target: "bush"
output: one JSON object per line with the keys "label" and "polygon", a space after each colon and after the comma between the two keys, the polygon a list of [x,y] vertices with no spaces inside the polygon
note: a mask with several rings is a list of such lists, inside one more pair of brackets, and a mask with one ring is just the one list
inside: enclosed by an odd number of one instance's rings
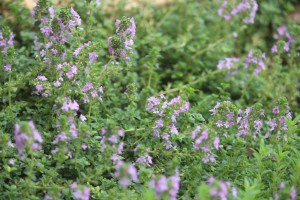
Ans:
{"label": "bush", "polygon": [[31,12],[19,1],[1,1],[0,60],[0,92],[1,96],[0,127],[0,190],[2,199],[213,199],[296,199],[300,189],[299,87],[300,67],[300,27],[297,23],[297,1],[262,1],[248,0],[220,1],[176,0],[159,6],[142,0],[135,8],[123,0],[117,3],[94,0],[87,1],[73,0],[68,6],[54,5],[49,0],[40,0]]}

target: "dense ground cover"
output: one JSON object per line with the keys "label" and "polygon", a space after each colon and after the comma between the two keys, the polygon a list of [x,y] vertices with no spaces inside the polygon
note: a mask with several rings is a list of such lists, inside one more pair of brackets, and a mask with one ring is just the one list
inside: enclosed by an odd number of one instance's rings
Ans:
{"label": "dense ground cover", "polygon": [[37,6],[31,11],[24,7],[21,1],[8,1],[0,1],[0,86],[0,185],[1,199],[223,199],[297,199],[300,192],[300,139],[299,134],[300,106],[300,44],[299,7],[296,0],[266,0],[262,1],[248,0],[215,1],[201,0],[175,0],[163,5],[155,5],[141,0],[137,6],[130,5],[125,0],[117,3],[93,0],[72,0],[68,6],[54,5],[48,0],[39,0]]}

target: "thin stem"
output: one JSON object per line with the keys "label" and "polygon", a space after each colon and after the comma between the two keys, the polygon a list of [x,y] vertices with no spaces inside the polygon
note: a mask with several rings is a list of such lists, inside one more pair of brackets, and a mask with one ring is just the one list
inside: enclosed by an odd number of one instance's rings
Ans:
{"label": "thin stem", "polygon": [[12,110],[11,95],[11,75],[9,72],[9,81],[8,85],[9,83],[8,91],[9,95],[8,93],[9,97],[9,107],[10,113],[9,114],[11,118],[12,116]]}

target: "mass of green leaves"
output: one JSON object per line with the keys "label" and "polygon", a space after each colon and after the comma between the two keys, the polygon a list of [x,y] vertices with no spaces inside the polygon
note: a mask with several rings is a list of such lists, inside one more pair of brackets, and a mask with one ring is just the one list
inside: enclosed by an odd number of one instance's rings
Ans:
{"label": "mass of green leaves", "polygon": [[[212,187],[219,188],[221,183],[227,181],[238,191],[235,196],[230,188],[227,198],[248,200],[263,199],[290,199],[293,186],[300,196],[300,49],[299,1],[295,0],[271,0],[257,1],[259,5],[254,24],[244,24],[242,14],[227,21],[216,13],[224,1],[194,0],[172,0],[168,3],[156,5],[148,1],[139,0],[137,6],[131,5],[129,1],[101,1],[101,5],[97,5],[95,0],[71,0],[67,6],[58,4],[54,5],[56,15],[68,17],[71,6],[81,17],[81,26],[73,28],[71,38],[64,44],[57,46],[57,50],[66,53],[66,60],[79,68],[74,82],[66,78],[61,87],[55,89],[50,81],[44,84],[44,89],[51,91],[51,96],[44,97],[33,92],[38,84],[37,76],[44,75],[50,80],[58,80],[58,74],[41,58],[37,43],[45,44],[52,41],[42,35],[40,29],[39,16],[31,17],[31,11],[23,5],[23,0],[0,0],[0,30],[7,35],[14,33],[14,46],[9,48],[6,55],[0,54],[0,199],[43,199],[47,195],[54,199],[76,199],[70,185],[75,182],[82,187],[88,187],[90,191],[90,199],[170,199],[168,192],[158,196],[150,183],[154,179],[161,176],[171,177],[179,170],[180,188],[177,194],[177,199],[222,199],[211,195]],[[229,109],[235,114],[251,106],[251,112],[257,113],[264,108],[266,121],[275,117],[271,110],[278,105],[288,128],[284,133],[288,139],[278,139],[276,133],[267,139],[268,125],[264,124],[261,132],[253,137],[237,137],[238,127],[227,129],[215,125]],[[164,109],[164,123],[170,125],[173,112],[187,102],[191,103],[189,110],[179,115],[175,124],[179,133],[170,135],[170,141],[175,148],[166,149],[164,139],[152,135],[159,117],[147,109],[148,98],[153,96],[158,98],[163,93],[168,101],[180,95],[180,105]],[[124,17],[134,18],[136,26],[136,35],[130,61],[124,61],[109,54],[107,39],[116,33],[115,20]],[[118,137],[119,142],[124,142],[124,149],[117,157],[125,163],[135,163],[139,180],[126,187],[121,186],[115,174],[116,165],[111,158],[117,151],[116,147],[108,142],[102,143],[102,130],[106,130],[106,137],[117,135],[119,130],[124,130],[125,137]],[[198,126],[208,128],[210,137],[218,134],[220,138],[220,148],[214,151],[216,162],[203,163],[204,153],[192,147],[195,141],[191,138],[191,133]],[[26,133],[30,135],[29,121],[33,121],[43,139],[42,150],[33,150],[27,145],[25,150],[26,158],[20,159],[15,142],[15,124],[22,124]],[[247,70],[244,66],[249,50],[259,57],[266,53],[266,69],[256,76],[251,65]],[[84,103],[82,89],[87,82],[103,86],[102,100],[91,99],[89,103]],[[278,27],[285,25],[294,40],[287,53],[284,49],[285,39],[274,39]],[[71,133],[70,119],[71,115],[78,131],[78,137],[67,141],[54,144],[55,137],[62,132]],[[63,112],[59,111],[67,97],[78,102],[79,107],[74,118],[72,111]],[[231,70],[221,69],[217,67],[220,60],[234,57],[241,59]],[[149,153],[153,163],[149,166],[137,162],[137,158]],[[231,104],[222,103],[220,114],[213,116],[210,111],[217,103],[230,101]],[[53,66],[65,62],[58,56],[47,54]],[[82,50],[76,58],[72,52],[88,41],[92,43]],[[50,0],[40,0],[40,7],[48,8],[53,5]],[[94,63],[89,63],[90,52],[96,52],[98,56]],[[2,67],[10,62],[13,69],[9,72],[5,72]],[[277,43],[278,53],[271,53],[271,47]],[[212,176],[217,180],[211,184],[206,181]],[[86,115],[87,121],[80,120],[79,115]],[[283,189],[279,187],[283,181],[285,185]],[[254,114],[251,123],[258,117]],[[82,148],[82,144],[87,144],[87,149]],[[166,127],[163,131],[167,132],[170,128]],[[290,111],[290,117],[285,116]]]}

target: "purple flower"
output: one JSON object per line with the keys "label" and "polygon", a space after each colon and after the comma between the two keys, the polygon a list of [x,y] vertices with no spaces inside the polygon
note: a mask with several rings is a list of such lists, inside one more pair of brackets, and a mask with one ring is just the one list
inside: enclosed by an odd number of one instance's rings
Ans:
{"label": "purple flower", "polygon": [[53,33],[52,28],[53,27],[48,26],[44,26],[46,27],[43,27],[40,29],[42,34],[46,37],[49,38],[47,37],[51,37],[49,36]]}
{"label": "purple flower", "polygon": [[48,10],[49,12],[50,18],[53,19],[55,15],[55,11],[53,6],[51,6],[51,8],[50,6]]}
{"label": "purple flower", "polygon": [[80,116],[80,120],[83,122],[87,120],[88,119],[84,116],[86,115],[81,114]]}
{"label": "purple flower", "polygon": [[73,14],[73,18],[77,24],[77,26],[80,26],[81,24],[81,19],[78,13],[72,8],[70,9],[72,16]]}
{"label": "purple flower", "polygon": [[297,192],[294,186],[291,187],[290,196],[290,200],[296,200],[297,194]]}
{"label": "purple flower", "polygon": [[89,54],[89,63],[91,64],[95,61],[97,61],[95,60],[99,57],[98,56],[96,52],[93,52]]}
{"label": "purple flower", "polygon": [[143,164],[146,164],[149,168],[152,164],[152,158],[148,153],[144,156],[140,156],[137,160],[136,162]]}
{"label": "purple flower", "polygon": [[217,149],[218,151],[219,147],[220,139],[221,138],[217,137],[214,139],[214,143],[213,141],[215,149]]}
{"label": "purple flower", "polygon": [[256,119],[254,122],[254,128],[256,131],[256,133],[259,133],[261,129],[263,124],[261,120],[260,119]]}
{"label": "purple flower", "polygon": [[118,143],[118,139],[116,135],[112,135],[109,139],[108,137],[108,141],[109,141],[113,144],[114,144]]}
{"label": "purple flower", "polygon": [[273,54],[277,53],[278,49],[277,51],[277,45],[274,45],[271,49],[271,50]]}
{"label": "purple flower", "polygon": [[163,126],[163,121],[160,117],[160,119],[156,121],[156,125],[155,128],[162,128]]}
{"label": "purple flower", "polygon": [[37,78],[35,80],[47,81],[48,79],[44,76],[37,76]]}
{"label": "purple flower", "polygon": [[83,92],[86,92],[92,89],[93,89],[93,84],[89,82],[89,83],[86,84],[82,89]]}
{"label": "purple flower", "polygon": [[31,133],[33,136],[34,140],[35,140],[40,143],[44,142],[43,141],[43,140],[40,134],[35,127],[34,123],[32,122],[34,121],[29,121],[28,124],[29,125],[31,129]]}
{"label": "purple flower", "polygon": [[161,195],[162,193],[168,190],[168,185],[167,178],[164,176],[162,176],[157,182],[155,185],[155,189],[157,196]]}
{"label": "purple flower", "polygon": [[216,122],[216,126],[219,128],[223,126],[223,124],[221,120],[219,120]]}
{"label": "purple flower", "polygon": [[26,146],[30,141],[32,146],[31,147],[32,150],[39,150],[42,148],[41,144],[43,141],[43,140],[40,134],[35,127],[32,121],[30,121],[29,123],[28,121],[29,130],[26,129],[28,128],[24,129],[30,132],[25,132],[25,133],[20,131],[21,129],[20,125],[16,124],[14,134],[15,134],[14,138],[16,143],[17,150],[21,160],[25,159],[25,155],[23,151]]}
{"label": "purple flower", "polygon": [[4,71],[8,72],[11,71],[11,66],[12,65],[8,64],[4,66]]}
{"label": "purple flower", "polygon": [[279,188],[279,189],[283,189],[285,186],[285,182],[281,182]]}
{"label": "purple flower", "polygon": [[13,158],[10,158],[9,160],[9,164],[12,165],[14,165],[14,161],[15,162]]}
{"label": "purple flower", "polygon": [[54,81],[53,84],[55,87],[59,87],[61,84],[62,83],[58,81]]}
{"label": "purple flower", "polygon": [[130,184],[130,180],[126,177],[124,177],[120,179],[119,184],[124,187],[128,187]]}
{"label": "purple flower", "polygon": [[125,135],[124,130],[123,129],[119,129],[118,131],[118,135],[121,137],[124,137]]}
{"label": "purple flower", "polygon": [[279,114],[279,107],[277,106],[273,108],[272,113],[275,114]]}
{"label": "purple flower", "polygon": [[225,60],[219,60],[218,67],[217,65],[218,69],[229,69],[233,68],[234,62],[237,62],[241,59],[237,58],[225,58]]}
{"label": "purple flower", "polygon": [[119,27],[119,26],[121,22],[118,18],[115,23],[115,26],[118,27]]}
{"label": "purple flower", "polygon": [[137,170],[135,166],[132,164],[130,164],[128,168],[128,174],[130,175],[133,182],[137,182],[138,180]]}
{"label": "purple flower", "polygon": [[290,49],[289,44],[288,42],[285,42],[284,46],[284,50],[287,52],[289,52]]}
{"label": "purple flower", "polygon": [[70,110],[74,110],[75,111],[79,110],[79,106],[77,102],[74,100],[75,101],[67,100],[68,101],[64,102],[61,109],[66,112],[66,111]]}
{"label": "purple flower", "polygon": [[86,143],[83,143],[81,146],[82,149],[85,150],[86,150],[88,146],[87,145]]}
{"label": "purple flower", "polygon": [[75,181],[70,187],[73,191],[74,189],[74,193],[73,194],[75,199],[78,200],[89,200],[90,192],[89,188],[87,187],[83,187],[83,189],[78,188],[77,184]]}
{"label": "purple flower", "polygon": [[172,133],[176,135],[178,134],[178,131],[175,125],[173,124],[172,123],[171,132]]}

